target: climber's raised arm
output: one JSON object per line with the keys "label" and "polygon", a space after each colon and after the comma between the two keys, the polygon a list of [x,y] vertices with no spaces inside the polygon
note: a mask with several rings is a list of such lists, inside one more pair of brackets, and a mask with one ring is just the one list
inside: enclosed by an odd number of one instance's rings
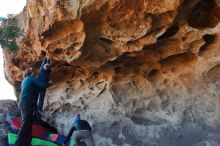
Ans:
{"label": "climber's raised arm", "polygon": [[46,64],[50,64],[50,58],[48,53],[47,53],[42,63],[41,64],[40,69],[43,69],[45,65]]}

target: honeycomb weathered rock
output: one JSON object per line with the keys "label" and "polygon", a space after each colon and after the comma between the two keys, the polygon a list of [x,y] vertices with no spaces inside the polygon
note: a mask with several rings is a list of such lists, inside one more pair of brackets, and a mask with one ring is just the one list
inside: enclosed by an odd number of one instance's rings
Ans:
{"label": "honeycomb weathered rock", "polygon": [[4,52],[5,58],[5,70],[8,80],[17,87],[22,79],[23,70],[29,65],[38,66],[46,51],[50,54],[53,62],[53,70],[51,78],[54,84],[47,90],[45,105],[48,120],[59,128],[62,123],[66,126],[59,131],[66,134],[70,125],[69,120],[74,113],[78,112],[92,124],[96,145],[117,146],[155,145],[162,146],[181,146],[190,145],[194,146],[206,144],[216,146],[220,145],[220,97],[220,82],[219,77],[220,65],[220,12],[220,1],[214,0],[127,0],[28,0],[27,5],[19,18],[26,35],[18,41],[22,49],[16,55],[9,52]]}

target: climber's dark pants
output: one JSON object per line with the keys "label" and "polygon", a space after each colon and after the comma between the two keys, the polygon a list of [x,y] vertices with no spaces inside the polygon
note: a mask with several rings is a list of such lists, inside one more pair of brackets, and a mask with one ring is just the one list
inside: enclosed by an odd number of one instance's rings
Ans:
{"label": "climber's dark pants", "polygon": [[46,89],[41,89],[40,91],[39,98],[38,105],[37,109],[41,111],[42,111],[43,106],[44,102],[45,95],[46,93]]}
{"label": "climber's dark pants", "polygon": [[33,115],[33,103],[31,102],[26,102],[20,101],[19,104],[19,109],[21,113],[22,120],[22,124],[20,129],[18,133],[18,137],[16,142],[15,145],[16,146],[31,146],[32,132]]}

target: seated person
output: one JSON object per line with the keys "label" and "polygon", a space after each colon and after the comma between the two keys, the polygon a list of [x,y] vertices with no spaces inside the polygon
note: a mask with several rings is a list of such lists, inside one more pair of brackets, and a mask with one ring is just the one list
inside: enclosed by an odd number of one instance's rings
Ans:
{"label": "seated person", "polygon": [[81,121],[80,116],[81,115],[77,114],[75,116],[74,114],[73,120],[72,118],[73,123],[72,127],[69,132],[64,142],[63,146],[65,146],[68,141],[69,141],[71,136],[72,136],[72,137],[75,141],[75,146],[80,146],[80,140],[81,140],[86,143],[87,146],[95,146],[92,134],[91,135],[91,130],[92,130],[88,122],[84,120],[82,120]]}

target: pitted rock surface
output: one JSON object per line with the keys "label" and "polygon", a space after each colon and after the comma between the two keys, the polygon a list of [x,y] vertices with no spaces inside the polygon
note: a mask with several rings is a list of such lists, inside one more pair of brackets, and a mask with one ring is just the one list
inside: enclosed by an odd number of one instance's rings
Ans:
{"label": "pitted rock surface", "polygon": [[220,75],[220,4],[219,0],[131,0],[28,0],[25,8],[17,17],[26,34],[17,40],[20,50],[16,53],[4,51],[5,67],[6,76],[9,82],[14,85],[18,96],[20,92],[20,85],[25,68],[31,65],[38,67],[46,52],[51,55],[53,71],[50,79],[54,82],[47,91],[45,102],[44,111],[47,119],[59,129],[60,133],[67,134],[70,124],[71,118],[74,113],[80,113],[82,117],[91,123],[96,145],[101,146],[136,146],[140,145],[155,146],[202,146],[207,145],[220,146]]}

